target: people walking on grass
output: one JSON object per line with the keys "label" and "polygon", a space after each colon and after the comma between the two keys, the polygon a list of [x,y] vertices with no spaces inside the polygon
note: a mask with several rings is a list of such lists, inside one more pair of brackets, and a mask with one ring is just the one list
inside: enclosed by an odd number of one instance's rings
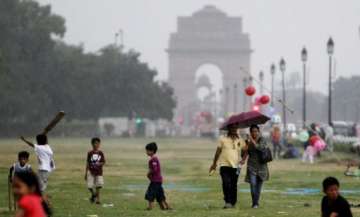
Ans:
{"label": "people walking on grass", "polygon": [[352,213],[348,202],[345,198],[340,195],[340,184],[338,180],[336,178],[332,177],[327,177],[323,182],[323,190],[325,195],[322,200],[321,205],[321,217],[352,217]]}
{"label": "people walking on grass", "polygon": [[222,180],[222,185],[225,203],[224,208],[234,208],[237,202],[237,186],[238,178],[240,174],[241,167],[245,162],[246,158],[245,154],[241,159],[241,151],[246,149],[246,145],[244,140],[240,137],[238,133],[238,129],[237,125],[229,125],[227,135],[220,138],[212,164],[210,168],[210,173],[216,170],[218,164],[220,168],[220,173]]}
{"label": "people walking on grass", "polygon": [[15,212],[15,217],[44,217],[51,216],[51,211],[47,203],[43,200],[41,188],[38,179],[37,175],[31,171],[25,171],[23,172],[15,173],[13,180],[13,191],[15,195],[18,200],[18,205],[19,209]]}
{"label": "people walking on grass", "polygon": [[263,163],[260,158],[260,152],[268,148],[267,145],[266,140],[261,136],[260,129],[257,125],[250,126],[250,135],[246,142],[247,142],[248,157],[247,166],[247,173],[245,179],[246,182],[250,183],[250,187],[252,200],[252,208],[258,208],[260,199],[263,182],[269,180],[269,172],[267,163]]}
{"label": "people walking on grass", "polygon": [[149,201],[148,202],[148,205],[147,210],[152,210],[154,207],[154,201],[156,200],[162,210],[167,210],[171,209],[168,203],[167,203],[164,191],[162,184],[163,182],[163,178],[161,172],[161,167],[160,162],[157,156],[156,155],[158,148],[156,143],[154,142],[147,144],[145,148],[146,152],[146,153],[150,158],[148,163],[148,167],[149,169],[147,175],[147,176],[150,181],[147,191],[145,195],[145,200]]}
{"label": "people walking on grass", "polygon": [[281,132],[280,127],[275,125],[276,126],[273,126],[271,133],[271,140],[273,147],[273,155],[274,159],[280,158],[281,150],[282,152],[281,137]]}
{"label": "people walking on grass", "polygon": [[36,136],[36,138],[37,144],[34,144],[23,137],[21,137],[22,142],[23,141],[31,147],[34,148],[38,161],[38,174],[40,185],[41,192],[43,193],[46,191],[48,184],[48,179],[51,173],[55,168],[54,155],[53,151],[48,143],[48,139],[46,135],[42,134],[40,134]]}
{"label": "people walking on grass", "polygon": [[89,151],[87,155],[85,174],[85,179],[87,183],[87,186],[91,194],[90,198],[90,202],[93,203],[100,204],[100,191],[104,184],[103,171],[103,167],[106,161],[105,162],[105,157],[104,153],[100,150],[101,142],[100,138],[92,138],[91,140],[92,150]]}

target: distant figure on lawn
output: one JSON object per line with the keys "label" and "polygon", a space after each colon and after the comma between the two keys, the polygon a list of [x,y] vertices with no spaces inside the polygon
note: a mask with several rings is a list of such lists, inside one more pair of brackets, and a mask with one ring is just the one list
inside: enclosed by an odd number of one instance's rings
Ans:
{"label": "distant figure on lawn", "polygon": [[23,137],[21,137],[22,142],[23,141],[31,147],[35,149],[34,150],[38,159],[38,174],[40,185],[41,192],[43,193],[46,191],[50,174],[55,168],[55,164],[53,156],[53,151],[48,143],[48,139],[46,135],[40,134],[36,136],[36,138],[37,144],[34,144]]}
{"label": "distant figure on lawn", "polygon": [[162,186],[163,180],[163,178],[161,174],[161,169],[160,162],[157,156],[156,155],[158,148],[156,143],[152,141],[152,143],[147,144],[145,148],[146,149],[146,153],[150,158],[148,165],[149,170],[147,174],[147,176],[150,181],[147,191],[145,195],[145,199],[148,201],[148,205],[147,210],[152,210],[154,207],[154,203],[155,199],[159,204],[161,209],[163,210],[167,210],[171,209],[169,205],[166,201],[164,190]]}
{"label": "distant figure on lawn", "polygon": [[247,139],[248,153],[247,172],[245,180],[246,182],[250,183],[250,187],[252,199],[252,208],[259,208],[259,203],[263,182],[269,180],[269,172],[267,163],[263,163],[260,158],[260,152],[268,148],[266,141],[260,134],[260,128],[256,125],[250,126],[250,137]]}
{"label": "distant figure on lawn", "polygon": [[327,177],[323,182],[323,190],[325,194],[325,195],[322,200],[321,207],[321,213],[322,213],[321,217],[352,217],[350,206],[347,200],[341,196],[339,192],[340,188],[340,184],[338,180],[336,178],[332,177]]}
{"label": "distant figure on lawn", "polygon": [[13,191],[15,195],[18,199],[18,203],[19,209],[15,212],[15,217],[44,217],[51,216],[51,211],[47,203],[43,199],[39,181],[37,176],[34,172],[22,172],[14,174],[13,185]]}
{"label": "distant figure on lawn", "polygon": [[271,140],[273,147],[273,155],[274,159],[276,159],[280,158],[280,155],[282,150],[281,139],[282,139],[280,127],[279,126],[275,126],[272,128],[271,135]]}
{"label": "distant figure on lawn", "polygon": [[[356,162],[349,162],[347,166],[346,170],[344,174],[345,176],[356,177],[360,177],[360,164]],[[353,170],[352,167],[355,167]]]}
{"label": "distant figure on lawn", "polygon": [[224,209],[230,208],[234,208],[236,204],[237,200],[237,184],[241,166],[245,163],[246,158],[245,154],[241,160],[241,151],[246,149],[246,145],[244,140],[240,137],[238,133],[238,129],[237,125],[229,125],[227,135],[220,138],[212,164],[210,168],[210,174],[214,172],[219,164],[220,168],[220,173],[222,180],[222,185],[224,197],[225,204]]}
{"label": "distant figure on lawn", "polygon": [[92,150],[88,152],[87,157],[85,173],[85,181],[87,182],[87,186],[91,194],[90,201],[92,203],[100,204],[100,190],[103,186],[104,184],[103,171],[103,167],[105,163],[105,157],[104,153],[100,150],[101,141],[100,138],[92,138],[91,140]]}

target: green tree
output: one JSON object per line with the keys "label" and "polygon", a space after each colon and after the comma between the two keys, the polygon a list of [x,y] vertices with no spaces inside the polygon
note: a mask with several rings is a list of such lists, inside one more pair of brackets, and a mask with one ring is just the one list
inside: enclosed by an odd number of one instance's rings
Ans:
{"label": "green tree", "polygon": [[134,51],[124,52],[118,47],[112,45],[106,46],[97,53],[85,53],[82,47],[69,45],[61,41],[61,37],[65,34],[65,20],[61,17],[52,13],[50,6],[40,6],[37,2],[29,0],[2,0],[0,7],[0,118],[0,127],[16,123],[25,125],[31,123],[44,124],[57,110],[66,110],[68,119],[95,120],[102,116],[126,116],[130,113],[135,112],[142,117],[152,119],[163,118],[172,119],[175,102],[173,98],[173,90],[165,83],[161,83],[153,80],[158,72],[139,60],[140,53]]}

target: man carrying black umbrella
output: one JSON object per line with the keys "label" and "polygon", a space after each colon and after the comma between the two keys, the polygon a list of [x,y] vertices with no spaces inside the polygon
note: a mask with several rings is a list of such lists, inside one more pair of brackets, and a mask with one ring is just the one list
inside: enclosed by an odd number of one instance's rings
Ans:
{"label": "man carrying black umbrella", "polygon": [[228,132],[226,136],[222,136],[219,141],[218,147],[217,147],[213,162],[210,168],[210,173],[216,170],[218,164],[220,168],[220,173],[222,180],[222,185],[224,197],[225,204],[224,209],[230,208],[234,208],[237,201],[237,186],[238,178],[240,174],[240,165],[245,163],[246,155],[241,159],[240,155],[242,150],[246,148],[245,141],[239,136],[238,131],[238,126],[234,124],[227,126]]}

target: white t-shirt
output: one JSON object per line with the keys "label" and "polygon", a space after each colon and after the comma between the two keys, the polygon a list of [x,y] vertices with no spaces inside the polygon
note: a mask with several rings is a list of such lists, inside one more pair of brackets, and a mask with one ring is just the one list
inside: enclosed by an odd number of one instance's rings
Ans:
{"label": "white t-shirt", "polygon": [[50,146],[46,144],[47,145],[39,145],[35,144],[34,147],[35,152],[37,156],[39,165],[38,164],[38,169],[50,172],[54,170],[55,169],[55,165],[53,157],[53,152]]}

